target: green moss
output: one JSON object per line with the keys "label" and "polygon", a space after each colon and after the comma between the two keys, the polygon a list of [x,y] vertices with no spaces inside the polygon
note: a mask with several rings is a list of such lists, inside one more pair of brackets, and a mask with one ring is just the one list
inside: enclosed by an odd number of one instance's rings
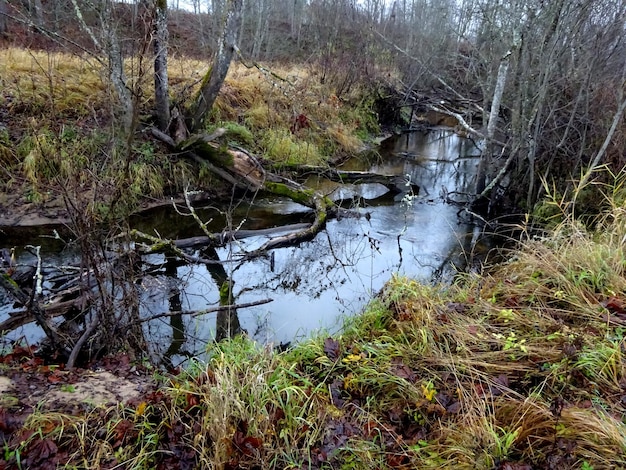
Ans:
{"label": "green moss", "polygon": [[310,141],[292,134],[286,129],[277,128],[279,129],[271,129],[264,133],[261,144],[261,150],[267,158],[276,163],[287,164],[303,164],[316,165],[325,162],[327,158],[318,145],[312,141],[315,136],[311,136]]}
{"label": "green moss", "polygon": [[6,273],[2,273],[2,276],[5,280],[7,282],[12,286],[17,289],[19,289],[19,287],[17,283],[12,279],[10,275]]}
{"label": "green moss", "polygon": [[234,283],[229,280],[225,280],[221,285],[219,290],[220,296],[220,305],[229,305],[232,300],[232,290]]}
{"label": "green moss", "polygon": [[221,124],[218,126],[211,126],[215,128],[220,127],[226,128],[226,132],[225,136],[229,143],[234,144],[245,145],[251,147],[253,147],[255,143],[254,135],[252,133],[247,127],[234,122],[219,123]]}
{"label": "green moss", "polygon": [[304,205],[310,206],[315,193],[315,191],[311,189],[297,189],[291,188],[284,183],[267,182],[263,185],[265,189],[273,194],[287,197],[294,201]]}

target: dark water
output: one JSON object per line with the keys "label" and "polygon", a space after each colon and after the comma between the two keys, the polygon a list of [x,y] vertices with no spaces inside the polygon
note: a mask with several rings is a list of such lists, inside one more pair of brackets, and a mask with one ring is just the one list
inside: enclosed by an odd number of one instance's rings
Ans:
{"label": "dark water", "polygon": [[[337,188],[333,183],[316,181],[318,189],[346,199],[357,195],[349,204],[355,212],[370,216],[329,221],[326,229],[313,240],[296,247],[275,250],[270,256],[243,263],[229,262],[223,264],[223,269],[210,270],[204,265],[170,266],[154,275],[144,277],[141,284],[142,294],[141,314],[147,316],[173,310],[202,310],[219,305],[219,284],[227,277],[234,281],[234,297],[237,304],[272,298],[272,303],[243,309],[225,320],[237,322],[252,337],[260,341],[277,344],[290,342],[303,338],[320,329],[337,330],[344,316],[358,313],[395,273],[410,276],[426,282],[448,280],[457,269],[465,266],[475,226],[457,216],[459,208],[443,202],[442,196],[453,191],[463,193],[471,188],[477,161],[472,143],[446,130],[436,130],[428,133],[412,133],[388,140],[381,146],[379,158],[350,161],[343,169],[373,171],[388,175],[402,175],[421,188],[418,194],[381,197],[385,190],[379,185]],[[154,320],[144,324],[155,357],[169,356],[173,364],[179,363],[187,356],[200,354],[216,335],[216,313],[197,316],[177,316]],[[291,202],[278,200],[261,200],[229,209],[231,224],[245,228],[261,228],[299,222],[308,218],[307,209]],[[180,238],[200,234],[191,219],[178,216],[169,208],[134,220],[134,224],[146,232],[156,230],[164,237]],[[254,237],[238,241],[217,251],[220,260],[236,260],[238,255],[261,246],[268,237]],[[226,217],[215,209],[207,208],[200,212],[204,221],[212,217],[215,230],[223,229]],[[46,263],[67,264],[75,253],[55,251],[46,255]],[[23,336],[34,342],[38,334],[34,326],[10,333],[11,338]],[[161,255],[151,255],[145,261],[162,266],[166,259]],[[8,315],[6,305],[0,312],[0,322]],[[40,239],[21,243],[41,244]]]}

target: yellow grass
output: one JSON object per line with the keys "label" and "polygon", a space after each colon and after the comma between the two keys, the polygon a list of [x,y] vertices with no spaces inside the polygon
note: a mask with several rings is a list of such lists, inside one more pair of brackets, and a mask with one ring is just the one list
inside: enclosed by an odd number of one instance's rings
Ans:
{"label": "yellow grass", "polygon": [[[248,68],[234,61],[213,109],[211,125],[223,125],[229,122],[247,126],[259,144],[250,149],[278,162],[318,164],[338,153],[353,154],[362,149],[362,142],[356,135],[357,131],[368,132],[363,126],[372,120],[355,115],[354,103],[359,103],[360,90],[340,100],[329,87],[320,84],[313,71],[302,67]],[[29,117],[28,126],[34,129],[56,127],[61,121],[80,125],[104,111],[107,116],[114,116],[115,94],[108,85],[106,66],[92,57],[53,52],[9,48],[0,50],[0,74],[4,87],[3,102],[14,115]],[[211,64],[207,62],[173,56],[169,58],[170,94],[184,107],[191,106],[203,77]],[[139,70],[137,57],[125,60],[125,71],[129,84],[139,97],[140,115],[150,113],[153,107],[153,84],[150,67]],[[269,131],[275,132],[273,137],[264,134]],[[147,57],[143,64],[151,64]]]}

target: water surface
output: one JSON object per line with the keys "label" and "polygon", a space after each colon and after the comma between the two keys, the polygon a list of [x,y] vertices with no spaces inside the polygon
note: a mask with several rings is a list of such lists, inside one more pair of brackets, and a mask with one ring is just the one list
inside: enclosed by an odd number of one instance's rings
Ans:
{"label": "water surface", "polygon": [[[444,203],[443,197],[450,192],[460,196],[472,187],[477,162],[474,144],[447,130],[442,129],[424,133],[410,133],[390,139],[381,146],[378,158],[354,159],[343,167],[347,170],[367,170],[387,175],[400,175],[420,187],[419,192],[380,197],[385,191],[380,185],[349,186],[336,189],[337,184],[321,181],[308,181],[334,197],[351,198],[346,204],[356,213],[367,217],[348,217],[329,221],[326,229],[313,240],[296,247],[275,250],[268,256],[243,263],[235,262],[241,254],[261,246],[268,237],[246,238],[216,251],[220,260],[229,261],[218,267],[167,264],[163,255],[150,255],[145,262],[164,268],[142,279],[140,286],[142,292],[141,313],[144,317],[173,310],[202,310],[219,305],[219,286],[227,277],[234,281],[233,298],[237,304],[272,298],[271,303],[239,310],[236,315],[228,317],[256,340],[276,344],[296,341],[320,329],[336,331],[344,316],[357,314],[394,274],[406,275],[427,282],[446,280],[465,264],[474,226],[458,216],[459,207]],[[200,354],[216,334],[216,313],[191,317],[187,315],[163,318],[144,323],[154,357],[167,356],[175,366],[187,357]],[[238,204],[236,208],[206,208],[200,212],[204,221],[212,218],[216,231],[225,225],[226,219],[245,228],[265,228],[305,220],[310,216],[307,209],[291,202],[273,199],[255,201],[251,204]],[[180,238],[200,234],[191,218],[182,218],[169,208],[134,220],[134,224],[145,231],[156,231],[165,237]],[[66,264],[77,255],[54,244],[45,257],[47,263]],[[37,329],[31,326],[10,334],[14,339],[24,335],[34,341]],[[0,311],[0,322],[10,309],[6,304]],[[41,243],[36,240],[27,240],[24,244]]]}

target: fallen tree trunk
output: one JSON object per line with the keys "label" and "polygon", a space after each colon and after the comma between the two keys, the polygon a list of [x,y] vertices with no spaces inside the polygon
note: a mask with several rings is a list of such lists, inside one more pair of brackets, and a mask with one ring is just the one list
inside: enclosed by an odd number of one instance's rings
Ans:
{"label": "fallen tree trunk", "polygon": [[[30,295],[21,289],[11,278],[7,273],[0,273],[0,287],[4,288],[8,293],[26,308],[27,312],[30,316],[32,321],[36,321],[51,341],[51,346],[56,350],[64,354],[68,354],[70,350],[53,326],[49,324],[44,311],[35,299],[33,294]],[[6,331],[5,329],[0,327],[0,331]]]}
{"label": "fallen tree trunk", "polygon": [[[199,236],[174,240],[174,245],[178,248],[182,249],[206,246],[212,243],[212,240],[217,239],[224,243],[228,243],[235,240],[241,240],[252,237],[259,236],[270,236],[280,233],[297,231],[308,228],[311,224],[300,223],[269,228],[252,230],[240,229],[229,231],[225,231],[214,235],[214,238],[206,236]],[[221,261],[214,261],[217,263],[221,263]]]}
{"label": "fallen tree trunk", "polygon": [[[255,192],[262,191],[275,195],[286,197],[297,203],[315,210],[315,219],[313,223],[292,233],[271,239],[258,249],[250,256],[257,256],[271,249],[293,245],[310,240],[324,228],[328,216],[336,214],[337,208],[329,198],[314,190],[307,188],[292,180],[271,172],[267,172],[255,157],[245,150],[238,148],[227,148],[214,141],[225,133],[220,129],[210,135],[203,134],[195,134],[181,142],[176,144],[172,138],[154,128],[151,133],[173,149],[198,162],[205,164],[221,178],[237,187]],[[215,245],[215,239],[211,243]]]}
{"label": "fallen tree trunk", "polygon": [[357,185],[364,184],[379,184],[387,188],[393,194],[405,192],[410,188],[416,195],[419,191],[419,186],[411,183],[407,187],[407,181],[404,176],[398,175],[384,175],[376,173],[361,171],[349,171],[310,166],[303,166],[295,169],[299,174],[304,175],[308,173],[313,173],[334,182]]}

